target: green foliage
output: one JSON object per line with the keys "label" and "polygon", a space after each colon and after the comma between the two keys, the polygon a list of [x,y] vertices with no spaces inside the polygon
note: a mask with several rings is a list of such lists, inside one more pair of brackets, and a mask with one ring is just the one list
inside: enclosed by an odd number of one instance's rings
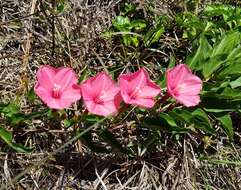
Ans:
{"label": "green foliage", "polygon": [[[240,112],[241,104],[241,96],[240,98],[241,91],[240,87],[241,67],[241,58],[240,60],[241,50],[240,44],[241,36],[240,28],[241,18],[241,9],[237,7],[236,8],[224,5],[213,5],[205,8],[204,12],[199,16],[195,16],[193,15],[189,17],[189,21],[184,20],[191,25],[182,25],[185,32],[190,30],[199,31],[195,33],[192,33],[192,39],[196,39],[192,43],[194,47],[194,53],[187,58],[187,64],[194,70],[202,75],[204,79],[203,90],[201,95],[202,101],[202,106],[205,111],[211,114],[213,122],[210,124],[215,125],[218,121],[231,141],[232,141],[234,132],[232,121],[230,114],[232,112]],[[198,27],[198,23],[203,27]],[[203,18],[203,20],[197,19],[199,18]],[[207,125],[210,122],[206,122]]]}
{"label": "green foliage", "polygon": [[120,152],[128,155],[131,156],[132,154],[130,150],[122,146],[111,132],[106,129],[102,129],[101,131],[100,129],[99,136],[113,148],[119,151]]}
{"label": "green foliage", "polygon": [[182,37],[185,38],[189,39],[193,39],[198,35],[204,30],[205,30],[205,24],[207,24],[200,19],[202,18],[200,18],[195,15],[191,13],[184,13],[176,16],[176,23],[182,30],[183,28],[183,33]]}
{"label": "green foliage", "polygon": [[36,95],[33,88],[32,88],[27,92],[26,97],[27,95],[27,99],[30,103],[34,103],[35,98],[36,100]]}
{"label": "green foliage", "polygon": [[155,43],[159,42],[160,39],[165,30],[163,23],[167,20],[167,17],[159,17],[154,25],[149,22],[148,21],[141,18],[131,18],[131,14],[136,8],[136,6],[132,4],[125,3],[124,10],[123,12],[112,21],[113,27],[109,30],[103,33],[103,36],[109,38],[115,36],[116,33],[120,32],[121,38],[122,43],[126,46],[132,46],[136,47],[141,46],[143,43],[145,47],[149,47]]}
{"label": "green foliage", "polygon": [[208,117],[207,113],[203,110],[199,108],[196,109],[192,111],[191,111],[180,109],[175,109],[168,113],[162,113],[156,117],[152,118],[145,118],[144,123],[143,121],[143,126],[154,130],[161,130],[167,132],[171,132],[172,134],[183,133],[193,133],[191,132],[196,130],[194,129],[200,130],[206,133],[214,135],[216,132],[214,128],[213,129],[212,124]]}
{"label": "green foliage", "polygon": [[176,122],[172,117],[165,113],[162,113],[156,117],[149,117],[145,118],[142,124],[142,126],[146,127],[153,130],[160,130],[165,132],[178,133],[184,133],[188,131],[189,130],[183,127],[179,126],[178,126]]}
{"label": "green foliage", "polygon": [[202,66],[203,63],[207,60],[208,60],[210,52],[212,49],[212,48],[207,39],[202,35],[199,40],[199,46],[196,52],[192,57],[187,59],[187,63],[191,69],[199,70]]}
{"label": "green foliage", "polygon": [[93,151],[99,153],[109,153],[112,151],[108,149],[102,145],[100,145],[95,142],[94,142],[92,133],[90,132],[89,132],[85,134],[80,138],[85,144],[85,145]]}
{"label": "green foliage", "polygon": [[148,47],[154,43],[158,42],[161,36],[164,32],[165,31],[163,26],[159,25],[155,27],[154,27],[147,31],[146,35],[144,37],[144,43],[146,47]]}
{"label": "green foliage", "polygon": [[230,140],[233,140],[234,132],[232,121],[231,117],[227,114],[223,115],[222,115],[218,117],[217,116],[218,122],[219,120],[221,124]]}
{"label": "green foliage", "polygon": [[28,118],[26,118],[25,114],[24,114],[20,111],[18,106],[17,105],[13,103],[8,103],[10,104],[0,106],[0,112],[4,114],[4,115],[12,125],[17,125],[25,123]]}
{"label": "green foliage", "polygon": [[209,6],[205,7],[204,11],[201,11],[199,15],[189,12],[182,13],[176,16],[176,23],[183,31],[183,38],[186,38],[191,41],[197,39],[201,34],[204,35],[214,42],[218,37],[220,35],[224,32],[232,30],[240,26],[241,26],[241,8],[227,5],[207,5]]}
{"label": "green foliage", "polygon": [[29,114],[24,114],[26,113],[21,112],[19,106],[15,105],[17,104],[13,102],[14,103],[5,104],[1,104],[0,107],[0,113],[2,113],[10,123],[10,124],[14,126],[23,125],[29,123],[32,119],[36,118],[40,118],[44,116],[48,113],[48,111],[50,110],[46,109],[40,112],[33,112]]}
{"label": "green foliage", "polygon": [[[193,48],[193,53],[187,57],[186,62],[192,70],[199,74],[203,80],[203,90],[201,96],[202,102],[201,100],[200,108],[192,109],[174,109],[161,114],[156,117],[145,118],[143,126],[153,130],[158,130],[175,133],[181,132],[194,134],[198,131],[202,131],[205,135],[218,136],[218,130],[215,126],[219,124],[230,140],[232,140],[234,134],[232,120],[229,113],[241,111],[241,78],[241,49],[240,45],[241,35],[240,29],[241,17],[241,9],[223,5],[218,5],[216,6],[209,6],[199,15],[189,12],[180,14],[176,16],[175,21],[177,25],[182,31],[182,38],[190,42]],[[180,128],[183,130],[176,130]]]}
{"label": "green foliage", "polygon": [[199,108],[192,112],[192,113],[193,118],[192,118],[194,125],[194,127],[203,131],[210,134],[215,134],[216,132],[214,128],[213,128],[211,123],[208,117],[208,115],[201,109]]}
{"label": "green foliage", "polygon": [[13,138],[11,133],[2,127],[0,125],[0,138],[9,146],[18,152],[28,153],[32,152],[33,149],[32,148],[28,148],[20,144],[18,144],[14,142],[13,143]]}

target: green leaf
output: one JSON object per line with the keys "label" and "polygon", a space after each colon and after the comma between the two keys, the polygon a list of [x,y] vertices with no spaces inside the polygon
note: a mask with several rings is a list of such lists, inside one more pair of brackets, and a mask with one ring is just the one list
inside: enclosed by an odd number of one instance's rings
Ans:
{"label": "green leaf", "polygon": [[217,117],[218,122],[219,120],[220,122],[222,125],[222,126],[224,129],[229,139],[229,140],[233,140],[234,133],[232,121],[231,117],[227,114],[219,117]]}
{"label": "green leaf", "polygon": [[177,108],[173,109],[169,114],[170,115],[177,120],[184,122],[188,124],[190,124],[192,121],[192,116],[190,112],[186,110]]}
{"label": "green leaf", "polygon": [[63,13],[68,7],[68,2],[67,4],[66,0],[58,0],[57,9],[58,13]]}
{"label": "green leaf", "polygon": [[64,127],[68,128],[74,125],[76,123],[71,119],[64,119],[63,121]]}
{"label": "green leaf", "polygon": [[233,56],[233,52],[235,48],[239,43],[240,39],[240,33],[236,31],[227,34],[222,38],[221,42],[220,42],[214,46],[213,51],[208,60],[209,61],[204,62],[202,72],[205,79],[207,79],[218,69],[226,64],[230,62],[230,58],[232,58],[227,56],[231,53]]}
{"label": "green leaf", "polygon": [[2,127],[0,125],[0,136],[8,145],[12,140],[12,134],[6,130]]}
{"label": "green leaf", "polygon": [[101,117],[96,115],[86,115],[82,117],[82,119],[84,122],[92,124],[100,121],[101,119]]}
{"label": "green leaf", "polygon": [[[100,37],[107,38],[111,38],[112,37],[114,32],[115,32],[113,29],[111,30],[112,29],[105,31],[100,34],[102,36]],[[86,76],[82,77],[82,76],[81,74],[80,77],[79,81],[82,81],[82,78],[84,78]],[[86,72],[85,71],[85,73],[86,73]]]}
{"label": "green leaf", "polygon": [[231,82],[230,83],[231,88],[235,89],[236,88],[241,86],[241,76],[235,80]]}
{"label": "green leaf", "polygon": [[130,150],[127,149],[122,146],[118,141],[113,134],[106,129],[104,129],[100,131],[99,136],[105,141],[113,148],[114,148],[123,153],[128,155],[132,155],[131,154]]}
{"label": "green leaf", "polygon": [[123,35],[123,42],[125,46],[130,46],[132,42],[132,39],[130,35]]}
{"label": "green leaf", "polygon": [[128,17],[118,16],[113,20],[113,26],[120,31],[129,31],[131,30],[133,26],[132,26]]}
{"label": "green leaf", "polygon": [[10,103],[6,105],[1,109],[1,111],[8,120],[12,125],[17,125],[23,123],[24,123],[28,120],[27,119],[25,114],[21,112],[20,111],[19,107],[14,103]]}
{"label": "green leaf", "polygon": [[223,5],[219,4],[221,5],[210,5],[205,8],[204,13],[206,15],[210,17],[217,16],[225,14],[226,15],[230,14],[230,12],[228,11],[230,11],[228,6],[227,5]]}
{"label": "green leaf", "polygon": [[26,115],[22,113],[18,113],[13,115],[12,114],[11,118],[8,118],[8,120],[12,123],[10,124],[17,126],[15,125],[20,125],[28,122],[29,120],[26,116]]}
{"label": "green leaf", "polygon": [[12,136],[13,135],[2,127],[0,125],[0,138],[9,146],[18,152],[28,153],[32,152],[33,148],[29,148],[25,147],[24,146],[13,142],[12,139],[13,141]]}
{"label": "green leaf", "polygon": [[60,3],[57,7],[58,12],[61,13],[64,11],[65,7],[64,3]]}
{"label": "green leaf", "polygon": [[131,36],[131,40],[133,45],[136,47],[138,47],[139,43],[139,41],[137,37],[138,36]]}
{"label": "green leaf", "polygon": [[144,37],[144,42],[145,46],[149,47],[152,44],[159,41],[159,40],[161,36],[164,32],[165,31],[163,26],[159,26],[161,25],[158,26],[154,28],[149,30]]}
{"label": "green leaf", "polygon": [[228,54],[227,60],[238,60],[236,59],[241,58],[241,47],[239,46],[235,48]]}
{"label": "green leaf", "polygon": [[174,55],[171,54],[169,60],[168,68],[171,68],[175,67],[176,63],[176,59],[175,59]]}
{"label": "green leaf", "polygon": [[240,100],[236,101],[229,100],[225,99],[218,99],[215,97],[203,97],[202,99],[202,103],[204,107],[204,110],[208,112],[212,112],[216,113],[225,112],[237,111],[240,110],[241,112],[241,102]]}
{"label": "green leaf", "polygon": [[131,23],[131,25],[134,29],[135,27],[135,30],[141,30],[145,28],[146,28],[147,24],[146,26],[146,21],[141,19],[135,19],[137,20],[133,20]]}
{"label": "green leaf", "polygon": [[227,54],[228,55],[240,42],[240,33],[236,31],[234,32],[232,32],[225,35],[219,44],[215,46],[213,51],[211,57],[215,57],[215,56],[223,54]]}
{"label": "green leaf", "polygon": [[233,100],[241,100],[241,91],[236,89],[233,89],[229,87],[225,87],[227,88],[223,88],[225,89],[220,93],[218,98],[228,99]]}
{"label": "green leaf", "polygon": [[232,76],[236,75],[240,76],[241,74],[241,59],[237,60],[237,62],[228,65],[218,73],[218,78],[222,78],[221,79],[227,76]]}
{"label": "green leaf", "polygon": [[201,64],[209,57],[210,53],[210,52],[212,49],[211,45],[208,42],[204,35],[202,35],[199,40],[199,46],[196,52],[192,58],[188,58],[187,63],[191,69],[196,70],[197,70],[197,67]]}
{"label": "green leaf", "polygon": [[167,131],[175,133],[184,133],[188,131],[188,129],[178,126],[173,118],[169,115],[165,113],[161,113],[160,115],[159,113],[159,117],[152,117],[145,118],[144,122],[142,124],[143,126],[151,129],[158,130]]}
{"label": "green leaf", "polygon": [[18,105],[17,107],[16,104],[12,103],[7,104],[4,108],[3,106],[2,112],[8,117],[12,117],[11,116],[20,112]]}
{"label": "green leaf", "polygon": [[177,25],[183,28],[183,38],[187,38],[191,40],[192,40],[198,35],[203,32],[204,29],[205,31],[205,22],[202,20],[197,16],[189,12],[185,12],[187,13],[180,14],[176,16],[176,21]]}
{"label": "green leaf", "polygon": [[110,153],[110,150],[106,149],[104,146],[100,145],[99,145],[95,142],[93,141],[93,137],[90,131],[89,132],[81,136],[80,138],[86,146],[92,150],[93,151],[99,153]]}
{"label": "green leaf", "polygon": [[25,124],[27,123],[32,119],[40,117],[44,117],[47,113],[48,109],[46,109],[40,112],[33,112],[29,114],[21,113],[19,107],[14,103],[10,103],[8,104],[7,104],[0,106],[0,113],[3,113],[4,115],[11,124],[15,126],[18,125]]}
{"label": "green leaf", "polygon": [[125,12],[123,13],[127,14],[135,11],[136,9],[136,5],[132,3],[129,3],[125,2],[124,6],[124,10]]}
{"label": "green leaf", "polygon": [[172,117],[165,113],[160,113],[159,115],[162,120],[163,118],[163,124],[164,122],[166,126],[167,125],[173,127],[177,127],[177,125],[175,121]]}
{"label": "green leaf", "polygon": [[27,98],[30,103],[33,103],[36,98],[36,95],[34,91],[34,88],[31,88],[27,93]]}
{"label": "green leaf", "polygon": [[133,46],[137,47],[139,45],[139,41],[137,37],[138,36],[133,36],[126,34],[128,35],[123,35],[123,42],[125,46],[135,45]]}
{"label": "green leaf", "polygon": [[24,146],[23,145],[12,142],[13,143],[8,144],[9,146],[18,152],[27,153],[31,153],[33,150],[33,148],[29,148]]}
{"label": "green leaf", "polygon": [[241,95],[240,90],[236,89],[233,89],[228,86],[228,87],[218,89],[216,92],[209,91],[202,95],[202,98],[216,98],[217,100],[222,99],[220,100],[225,100],[234,101],[241,100]]}
{"label": "green leaf", "polygon": [[216,131],[212,126],[210,121],[207,115],[202,109],[199,108],[197,109],[196,110],[192,112],[194,127],[199,129],[203,131],[211,134],[215,134],[216,132]]}
{"label": "green leaf", "polygon": [[218,69],[218,67],[219,67],[224,63],[223,60],[222,56],[217,56],[212,58],[211,58],[203,64],[203,68],[202,73],[205,79],[207,79],[212,75],[214,71]]}
{"label": "green leaf", "polygon": [[202,104],[205,110],[209,112],[217,112],[215,113],[221,112],[225,112],[236,111],[240,110],[241,106],[241,95],[240,90],[236,89],[233,89],[228,86],[229,87],[222,88],[215,92],[210,91],[202,95]]}

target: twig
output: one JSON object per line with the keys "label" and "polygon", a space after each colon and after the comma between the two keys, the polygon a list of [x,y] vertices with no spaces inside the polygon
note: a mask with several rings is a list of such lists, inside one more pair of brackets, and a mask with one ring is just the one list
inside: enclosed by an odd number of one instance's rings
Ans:
{"label": "twig", "polygon": [[[30,41],[32,36],[32,32],[30,32],[30,29],[28,32],[26,41],[25,46],[25,53],[23,59],[24,71],[26,72],[27,67],[29,58],[29,56],[31,45]],[[30,14],[31,16],[29,18],[29,28],[32,28],[32,19],[35,8],[35,7],[37,0],[32,0],[31,5]]]}
{"label": "twig", "polygon": [[[52,23],[51,21],[52,27],[52,57],[54,57],[55,49],[55,14],[52,14]],[[52,5],[54,10],[56,6],[56,4],[55,0],[52,0]]]}

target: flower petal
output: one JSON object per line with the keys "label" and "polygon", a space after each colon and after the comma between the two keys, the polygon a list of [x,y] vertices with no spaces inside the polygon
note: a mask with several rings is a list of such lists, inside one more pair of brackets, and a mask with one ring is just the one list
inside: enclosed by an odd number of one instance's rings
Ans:
{"label": "flower petal", "polygon": [[202,88],[202,82],[199,78],[199,80],[195,80],[193,77],[193,80],[186,80],[181,84],[179,86],[179,94],[194,95],[198,95],[200,92]]}
{"label": "flower petal", "polygon": [[148,74],[146,70],[142,68],[137,71],[138,72],[133,73],[131,77],[132,77],[132,80],[130,82],[130,86],[132,86],[132,88],[139,88],[139,89],[146,85],[148,77]]}
{"label": "flower petal", "polygon": [[[74,102],[80,99],[81,97],[80,90],[76,89],[67,89],[62,93],[61,97],[62,101],[71,102],[73,103]],[[66,104],[68,104],[67,102]]]}
{"label": "flower petal", "polygon": [[99,97],[102,101],[106,102],[104,101],[111,101],[111,100],[113,101],[116,95],[120,92],[120,88],[116,85],[111,85],[113,86],[109,88],[109,89],[101,91],[100,95],[99,93]]}
{"label": "flower petal", "polygon": [[172,87],[177,85],[182,82],[183,78],[185,78],[186,74],[189,74],[190,73],[190,69],[184,64],[180,64],[175,67],[171,69],[168,69],[167,72],[168,77],[169,85],[170,86]]}
{"label": "flower petal", "polygon": [[89,81],[86,81],[85,83],[81,85],[81,92],[84,100],[89,101],[87,100],[92,100],[98,95],[95,89],[95,88],[92,87]]}
{"label": "flower petal", "polygon": [[144,108],[151,108],[155,105],[155,101],[151,98],[138,98],[138,100],[133,100],[133,98],[130,102],[130,104],[136,105]]}
{"label": "flower petal", "polygon": [[85,105],[88,110],[90,113],[102,116],[108,116],[116,114],[118,111],[116,106],[113,101],[106,102],[103,104],[97,104],[93,101],[85,101]]}
{"label": "flower petal", "polygon": [[54,82],[54,77],[56,73],[56,72],[55,68],[45,65],[47,66],[44,66],[40,67],[40,68],[37,73],[37,78],[39,85],[44,87],[44,88],[52,91],[52,89]]}
{"label": "flower petal", "polygon": [[189,95],[187,96],[185,95],[181,95],[176,97],[177,101],[181,103],[187,107],[195,106],[199,104],[200,102],[200,97],[197,95]]}
{"label": "flower petal", "polygon": [[60,85],[61,89],[61,92],[65,91],[65,89],[72,88],[73,84],[77,84],[78,80],[75,73],[71,68],[65,67],[60,67],[62,68],[58,68],[57,71],[56,75],[54,79],[55,83],[59,85]]}
{"label": "flower petal", "polygon": [[161,91],[159,86],[158,86],[154,83],[150,81],[147,84],[149,85],[145,86],[141,89],[140,90],[137,94],[137,97],[140,98],[152,98],[158,95]]}
{"label": "flower petal", "polygon": [[93,80],[91,81],[91,85],[95,87],[96,88],[94,88],[97,94],[99,94],[102,92],[100,91],[108,90],[113,84],[113,82],[109,75],[108,75],[104,72],[102,72],[97,75],[98,76],[93,77]]}
{"label": "flower petal", "polygon": [[34,89],[35,93],[40,97],[40,99],[46,103],[47,103],[48,99],[51,98],[51,94],[49,90],[44,87],[45,86],[40,85],[39,81],[35,86]]}

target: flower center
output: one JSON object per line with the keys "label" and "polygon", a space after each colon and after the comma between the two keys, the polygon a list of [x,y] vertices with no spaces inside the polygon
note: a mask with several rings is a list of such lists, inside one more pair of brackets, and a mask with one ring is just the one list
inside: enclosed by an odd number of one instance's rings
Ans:
{"label": "flower center", "polygon": [[176,96],[179,96],[180,95],[180,91],[183,89],[183,85],[181,84],[177,85],[173,90],[173,94]]}
{"label": "flower center", "polygon": [[52,97],[56,98],[56,99],[60,98],[60,87],[61,89],[60,85],[59,85],[55,83],[52,90]]}
{"label": "flower center", "polygon": [[104,101],[101,99],[102,98],[98,96],[93,99],[96,104],[104,104]]}

